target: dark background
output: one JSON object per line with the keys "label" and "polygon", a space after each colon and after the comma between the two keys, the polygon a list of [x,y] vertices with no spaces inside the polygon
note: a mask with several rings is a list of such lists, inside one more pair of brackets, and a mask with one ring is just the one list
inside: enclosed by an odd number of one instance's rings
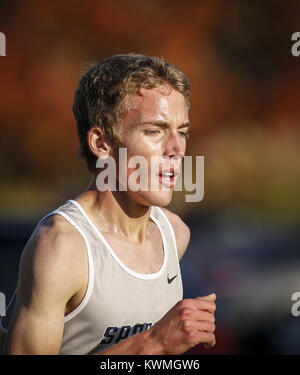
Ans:
{"label": "dark background", "polygon": [[300,354],[300,319],[291,315],[291,295],[300,289],[300,260],[299,245],[300,201],[299,196],[300,168],[299,164],[300,148],[299,126],[300,122],[300,57],[291,56],[291,34],[300,30],[300,1],[219,0],[201,1],[176,0],[52,1],[0,2],[0,31],[6,35],[6,57],[0,57],[0,247],[0,291],[6,294],[8,301],[12,294],[17,280],[18,262],[22,249],[40,218],[69,198],[73,198],[87,186],[91,177],[82,161],[77,158],[78,141],[71,109],[74,92],[84,65],[118,53],[136,52],[163,57],[183,70],[191,79],[191,134],[186,155],[205,155],[205,199],[198,203],[185,203],[184,193],[176,192],[169,208],[181,215],[191,228],[192,234],[190,246],[182,261],[182,268],[185,297],[194,297],[212,292],[217,293],[217,346],[209,351],[196,346],[192,353],[240,354],[245,353]]}

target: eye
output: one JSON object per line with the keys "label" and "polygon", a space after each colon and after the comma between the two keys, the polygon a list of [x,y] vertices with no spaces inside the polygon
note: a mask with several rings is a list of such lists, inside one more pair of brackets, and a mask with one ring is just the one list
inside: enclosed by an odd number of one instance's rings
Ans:
{"label": "eye", "polygon": [[185,138],[188,139],[189,137],[189,133],[187,132],[180,131],[179,134],[180,136]]}
{"label": "eye", "polygon": [[159,133],[159,130],[146,130],[143,132],[147,135],[155,135]]}

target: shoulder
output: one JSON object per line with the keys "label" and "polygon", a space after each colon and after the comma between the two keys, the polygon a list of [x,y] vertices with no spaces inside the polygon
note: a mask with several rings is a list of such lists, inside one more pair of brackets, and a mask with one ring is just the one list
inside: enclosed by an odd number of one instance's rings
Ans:
{"label": "shoulder", "polygon": [[21,258],[21,267],[20,265],[21,276],[20,281],[34,289],[42,292],[46,290],[50,292],[56,290],[63,295],[67,299],[76,293],[81,287],[81,281],[84,275],[82,264],[86,258],[85,243],[80,233],[63,218],[58,215],[52,215],[45,219],[36,227],[24,249]]}
{"label": "shoulder", "polygon": [[181,259],[185,252],[188,246],[190,239],[190,230],[187,224],[176,214],[165,208],[161,207],[162,210],[165,214],[169,220],[173,228],[175,235],[179,259]]}
{"label": "shoulder", "polygon": [[73,256],[75,255],[80,256],[81,250],[84,245],[84,240],[79,232],[68,222],[61,216],[57,214],[55,214],[46,218],[36,227],[25,248],[25,250],[28,248],[35,252],[35,253],[48,258],[61,258]]}

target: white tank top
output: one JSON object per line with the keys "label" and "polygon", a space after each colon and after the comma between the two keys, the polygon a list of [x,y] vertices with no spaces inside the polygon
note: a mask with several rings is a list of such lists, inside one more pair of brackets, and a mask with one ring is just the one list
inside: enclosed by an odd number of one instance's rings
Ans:
{"label": "white tank top", "polygon": [[44,217],[38,225],[48,216],[58,214],[65,218],[71,225],[79,231],[85,241],[88,258],[89,271],[88,284],[85,295],[79,306],[64,318],[64,329],[60,354],[94,354],[100,352],[117,343],[135,334],[145,331],[164,316],[183,296],[182,282],[174,232],[169,220],[161,209],[152,205],[150,217],[158,227],[161,234],[164,253],[164,260],[162,266],[156,273],[148,274],[140,274],[128,268],[118,257],[104,237],[92,222],[79,203],[70,199],[66,203]]}

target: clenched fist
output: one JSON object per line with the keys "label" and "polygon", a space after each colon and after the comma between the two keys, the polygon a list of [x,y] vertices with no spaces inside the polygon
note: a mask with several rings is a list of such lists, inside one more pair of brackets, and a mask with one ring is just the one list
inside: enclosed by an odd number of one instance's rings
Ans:
{"label": "clenched fist", "polygon": [[208,347],[213,347],[216,342],[214,333],[215,331],[215,319],[214,315],[216,308],[215,302],[216,296],[214,293],[207,296],[199,297],[192,299],[184,299],[179,302],[159,321],[148,331],[148,338],[156,348],[157,351],[162,354],[182,354],[192,347],[201,343]]}

